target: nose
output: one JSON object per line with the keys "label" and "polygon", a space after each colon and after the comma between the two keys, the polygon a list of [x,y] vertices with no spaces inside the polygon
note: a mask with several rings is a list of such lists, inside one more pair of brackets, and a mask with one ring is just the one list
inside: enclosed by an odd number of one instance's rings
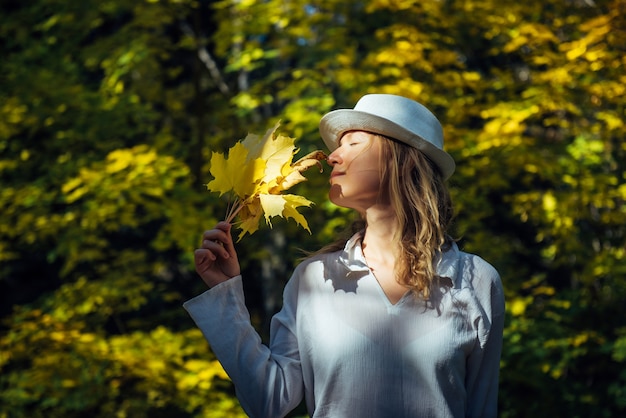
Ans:
{"label": "nose", "polygon": [[328,155],[327,160],[328,164],[332,166],[333,166],[342,162],[341,157],[338,151],[338,149],[336,149]]}

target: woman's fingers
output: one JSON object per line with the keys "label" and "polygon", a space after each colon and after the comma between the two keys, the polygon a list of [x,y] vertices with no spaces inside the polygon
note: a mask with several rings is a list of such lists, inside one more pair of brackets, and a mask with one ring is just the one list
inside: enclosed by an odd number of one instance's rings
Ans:
{"label": "woman's fingers", "polygon": [[229,255],[229,263],[230,267],[229,270],[231,274],[240,275],[240,268],[237,254],[232,237],[231,231],[232,225],[226,222],[222,222],[218,224],[218,228],[222,229],[226,236],[226,240],[222,243],[224,243],[224,248]]}
{"label": "woman's fingers", "polygon": [[205,265],[213,261],[215,261],[216,257],[213,253],[206,249],[202,248],[203,249],[196,249],[194,252],[194,261],[197,267],[198,266]]}
{"label": "woman's fingers", "polygon": [[197,271],[203,279],[210,287],[225,280],[240,274],[240,268],[230,231],[232,226],[226,222],[219,222],[214,229],[208,230],[203,233],[202,238],[201,248],[195,250],[194,255],[194,261]]}
{"label": "woman's fingers", "polygon": [[228,246],[227,250],[232,253],[234,250],[234,244],[232,239],[231,230],[232,225],[226,222],[221,222],[216,225],[216,228],[224,232],[224,239],[223,243],[227,248]]}
{"label": "woman's fingers", "polygon": [[227,259],[231,256],[223,243],[223,242],[217,239],[204,238],[202,242],[201,248],[209,251],[213,257],[212,260],[215,260],[217,256]]}
{"label": "woman's fingers", "polygon": [[203,237],[202,248],[206,248],[214,251],[216,255],[220,255],[226,259],[231,257],[236,258],[236,252],[231,234],[231,225],[226,222],[221,222],[217,224],[215,228],[204,232]]}

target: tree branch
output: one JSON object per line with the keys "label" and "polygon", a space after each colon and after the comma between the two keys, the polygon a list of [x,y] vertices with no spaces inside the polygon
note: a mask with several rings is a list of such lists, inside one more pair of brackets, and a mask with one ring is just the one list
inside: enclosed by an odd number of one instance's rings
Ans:
{"label": "tree branch", "polygon": [[228,86],[225,82],[215,61],[205,46],[201,45],[196,34],[186,22],[181,22],[180,26],[182,31],[196,40],[197,50],[199,60],[203,63],[220,92],[226,96],[230,96],[230,90]]}

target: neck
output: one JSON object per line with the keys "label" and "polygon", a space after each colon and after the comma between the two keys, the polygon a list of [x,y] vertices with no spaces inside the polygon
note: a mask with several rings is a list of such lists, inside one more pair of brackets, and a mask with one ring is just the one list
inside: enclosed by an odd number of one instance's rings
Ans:
{"label": "neck", "polygon": [[367,226],[363,240],[363,248],[369,255],[383,256],[389,259],[394,259],[395,246],[394,237],[397,231],[395,212],[389,207],[383,208],[370,208],[365,214],[365,218]]}

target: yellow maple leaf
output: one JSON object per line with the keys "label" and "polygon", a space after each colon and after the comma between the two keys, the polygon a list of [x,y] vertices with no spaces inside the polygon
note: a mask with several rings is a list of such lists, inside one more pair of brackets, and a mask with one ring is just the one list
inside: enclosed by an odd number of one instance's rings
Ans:
{"label": "yellow maple leaf", "polygon": [[219,192],[220,196],[227,192],[234,191],[235,195],[240,199],[244,199],[254,193],[255,185],[262,177],[264,173],[264,161],[257,159],[248,161],[248,150],[243,144],[238,142],[229,150],[227,159],[222,153],[212,152],[210,172],[215,178],[207,184],[207,188],[212,191]]}
{"label": "yellow maple leaf", "polygon": [[312,202],[301,196],[294,195],[270,194],[261,194],[259,199],[265,215],[266,222],[271,226],[271,217],[280,216],[287,218],[291,217],[300,225],[308,231],[310,232],[306,219],[294,208],[302,206],[310,207],[313,202]]}
{"label": "yellow maple leaf", "polygon": [[248,161],[257,159],[265,162],[265,172],[262,182],[269,183],[274,179],[281,176],[283,165],[291,165],[292,157],[298,151],[294,145],[295,139],[284,135],[275,136],[275,133],[280,123],[277,123],[274,127],[268,130],[263,138],[253,134],[249,134],[243,142],[243,145],[249,150]]}
{"label": "yellow maple leaf", "polygon": [[276,185],[282,190],[286,190],[298,183],[307,180],[301,173],[316,164],[320,169],[320,173],[322,169],[320,161],[325,160],[327,156],[321,151],[317,150],[310,153],[303,157],[293,164],[286,164],[281,172],[282,176],[279,184]]}
{"label": "yellow maple leaf", "polygon": [[239,213],[239,216],[241,220],[239,227],[242,231],[238,237],[238,241],[242,239],[242,238],[246,233],[251,234],[257,231],[259,226],[259,222],[263,214],[263,210],[260,203],[260,199],[255,199],[255,201],[249,203],[242,207]]}
{"label": "yellow maple leaf", "polygon": [[251,234],[257,231],[261,216],[265,215],[266,222],[271,227],[271,218],[277,216],[294,219],[296,223],[310,232],[307,221],[296,209],[304,206],[308,207],[313,203],[302,196],[280,193],[307,179],[301,173],[316,164],[322,172],[322,162],[327,156],[321,151],[314,151],[293,163],[293,156],[299,151],[295,146],[295,139],[284,135],[276,135],[278,123],[262,136],[250,134],[242,141],[236,143],[228,152],[228,157],[216,152],[212,153],[210,172],[214,179],[206,185],[208,190],[222,194],[232,192],[236,197],[226,216],[226,221],[231,222],[238,214],[240,221],[237,226],[242,230],[239,240],[247,233]]}

